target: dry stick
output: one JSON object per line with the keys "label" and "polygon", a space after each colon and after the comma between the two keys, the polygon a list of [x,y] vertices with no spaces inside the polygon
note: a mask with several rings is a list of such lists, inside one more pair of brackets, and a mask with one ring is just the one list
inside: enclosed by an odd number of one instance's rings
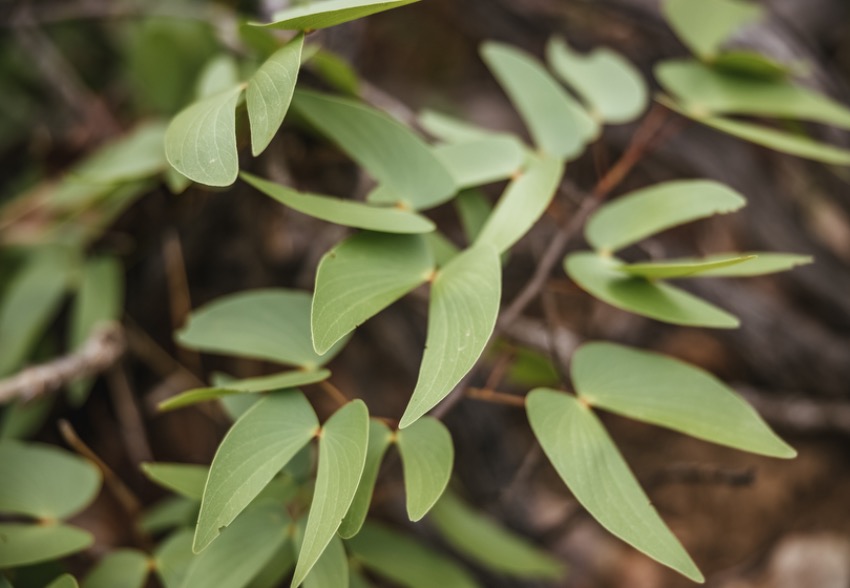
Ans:
{"label": "dry stick", "polygon": [[110,395],[116,412],[120,427],[119,428],[128,455],[134,464],[153,460],[153,454],[148,440],[143,418],[138,407],[125,370],[122,365],[118,364],[107,371],[107,380],[109,385]]}
{"label": "dry stick", "polygon": [[326,380],[317,383],[322,389],[322,390],[330,396],[339,406],[343,406],[351,401],[342,391],[330,382]]}

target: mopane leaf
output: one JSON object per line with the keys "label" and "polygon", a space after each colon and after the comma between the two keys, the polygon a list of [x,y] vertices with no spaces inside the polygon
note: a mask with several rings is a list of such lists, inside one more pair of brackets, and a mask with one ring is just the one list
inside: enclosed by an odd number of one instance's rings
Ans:
{"label": "mopane leaf", "polygon": [[71,173],[72,179],[89,183],[109,184],[147,178],[166,170],[168,166],[163,145],[166,128],[165,122],[157,120],[140,124],[124,136],[100,148],[92,155],[86,158],[82,164],[74,168]]}
{"label": "mopane leaf", "polygon": [[431,509],[446,489],[452,470],[454,458],[454,449],[450,433],[440,421],[431,417],[425,417],[397,433],[397,442],[402,461],[407,502],[407,512],[411,521],[418,521]]}
{"label": "mopane leaf", "polygon": [[564,168],[563,163],[557,159],[546,157],[533,157],[523,172],[509,183],[492,213],[476,238],[476,243],[490,243],[501,253],[507,250],[528,232],[545,211],[557,191]]}
{"label": "mopane leaf", "polygon": [[[169,496],[159,501],[144,511],[140,518],[139,525],[142,530],[151,534],[156,534],[179,527],[188,527],[194,524],[197,519],[199,501],[186,498],[182,496]],[[191,553],[191,533],[189,539],[189,550]]]}
{"label": "mopane leaf", "polygon": [[520,577],[557,579],[563,576],[564,570],[562,564],[532,544],[526,539],[509,531],[488,517],[474,510],[451,492],[446,492],[434,507],[429,518],[450,545],[471,559],[493,571]]}
{"label": "mopane leaf", "polygon": [[432,588],[436,587],[467,588],[477,588],[478,584],[471,575],[450,559],[430,550],[411,538],[393,531],[381,525],[367,522],[358,535],[348,540],[347,545],[354,559],[373,572],[405,588]]}
{"label": "mopane leaf", "polygon": [[334,536],[310,572],[304,580],[303,584],[304,588],[349,588],[349,568],[348,559],[342,542],[339,537]]}
{"label": "mopane leaf", "polygon": [[675,537],[666,526],[653,507],[603,426],[591,410],[573,397],[563,393],[545,389],[535,389],[528,395],[526,404],[529,421],[536,437],[552,465],[577,499],[600,524],[613,534],[654,559],[697,582],[703,582],[703,576]]}
{"label": "mopane leaf", "polygon": [[336,143],[371,174],[377,181],[398,194],[399,203],[414,209],[430,208],[446,201],[457,191],[453,178],[432,152],[428,145],[408,128],[385,114],[353,100],[299,90],[295,94],[293,105],[311,124]]}
{"label": "mopane leaf", "polygon": [[681,180],[666,182],[633,192],[601,207],[589,220],[585,229],[586,238],[595,249],[605,251],[616,251],[669,228],[714,215],[734,212],[746,204],[744,198],[726,186],[709,180]]}
{"label": "mopane leaf", "polygon": [[239,169],[235,127],[235,110],[244,87],[240,85],[193,103],[179,113],[171,122],[165,134],[165,151],[169,163],[182,174],[194,181],[211,186],[228,186],[236,180]]}
{"label": "mopane leaf", "polygon": [[756,3],[743,0],[701,0],[697,2],[690,0],[666,0],[662,3],[665,16],[676,33],[687,46],[698,56],[706,60],[711,60],[718,52],[719,47],[734,33],[743,26],[757,20],[762,14],[762,10]]}
{"label": "mopane leaf", "polygon": [[328,252],[321,260],[317,273],[311,316],[313,344],[317,352],[323,353],[362,323],[429,279],[435,270],[433,257],[424,239],[418,236],[406,236],[364,232],[347,239]]}
{"label": "mopane leaf", "polygon": [[75,527],[58,524],[43,525],[16,523],[0,523],[0,543],[3,547],[0,551],[0,569],[16,567],[55,559],[84,550],[94,543],[94,537],[86,531]]}
{"label": "mopane leaf", "polygon": [[458,255],[438,271],[432,284],[426,345],[415,390],[400,422],[401,429],[411,425],[448,395],[479,358],[495,326],[501,295],[501,269],[497,251],[487,243],[473,247]]}
{"label": "mopane leaf", "polygon": [[459,217],[464,234],[468,243],[473,243],[483,228],[493,211],[493,207],[485,195],[478,191],[474,190],[467,190],[459,194],[453,202]]}
{"label": "mopane leaf", "polygon": [[559,77],[575,90],[589,107],[592,115],[599,120],[614,123],[624,123],[635,119],[647,108],[649,93],[643,77],[631,63],[620,54],[606,48],[597,49],[584,56],[572,50],[562,38],[552,38],[547,45],[546,53],[549,66]]}
{"label": "mopane leaf", "polygon": [[24,443],[7,439],[0,442],[0,512],[25,515],[45,520],[53,520],[69,517],[81,511],[93,500],[99,491],[101,479],[99,470],[86,460],[56,447],[38,443]]}
{"label": "mopane leaf", "polygon": [[294,567],[296,558],[295,547],[292,537],[288,537],[278,548],[266,565],[249,584],[247,588],[279,588],[283,583],[285,579],[292,571]]}
{"label": "mopane leaf", "polygon": [[[57,578],[44,588],[78,588],[78,584],[75,578],[69,574],[63,574]],[[6,583],[5,579],[0,575],[0,588],[12,588],[10,584]]]}
{"label": "mopane leaf", "polygon": [[458,187],[462,189],[503,180],[519,172],[526,156],[525,148],[518,139],[508,136],[494,136],[461,143],[448,143],[434,147],[434,153],[450,173]]}
{"label": "mopane leaf", "polygon": [[253,155],[257,156],[268,146],[284,119],[291,101],[301,63],[301,55],[304,42],[304,34],[299,34],[277,51],[262,64],[249,81],[246,92],[246,102],[251,132],[252,148]]}
{"label": "mopane leaf", "polygon": [[158,577],[165,588],[182,588],[183,581],[195,557],[192,551],[193,532],[188,529],[182,529],[175,532],[157,546],[154,555],[155,569]]}
{"label": "mopane leaf", "polygon": [[158,462],[156,463],[142,463],[140,467],[147,478],[161,486],[189,499],[201,501],[209,472],[208,466],[193,464]]}
{"label": "mopane leaf", "polygon": [[341,93],[356,96],[360,94],[360,81],[356,72],[349,61],[341,55],[325,49],[320,49],[306,62],[308,67],[335,90]]}
{"label": "mopane leaf", "polygon": [[626,276],[618,270],[622,262],[613,258],[605,257],[589,252],[582,252],[567,256],[564,264],[567,274],[583,289],[597,298],[617,308],[665,322],[682,325],[718,328],[736,328],[740,325],[738,319],[715,306],[680,289],[662,282],[651,282],[642,278]]}
{"label": "mopane leaf", "polygon": [[294,388],[323,381],[331,375],[330,371],[323,369],[312,371],[291,371],[272,375],[232,381],[223,386],[217,386],[195,389],[179,394],[162,402],[158,406],[159,411],[167,411],[192,405],[197,403],[240,394],[249,394]]}
{"label": "mopane leaf", "polygon": [[280,470],[317,432],[319,424],[311,405],[300,392],[290,391],[267,396],[248,409],[232,427],[222,441],[213,460],[204,492],[193,548],[196,553],[201,552],[216,538],[221,528],[230,524],[236,517],[263,489]]}
{"label": "mopane leaf", "polygon": [[281,289],[261,289],[229,295],[218,299],[193,312],[186,326],[177,335],[178,342],[188,347],[201,350],[264,359],[278,363],[299,366],[312,371],[330,360],[341,348],[342,343],[323,356],[317,355],[313,349],[310,322],[310,312],[312,297],[306,292]]}
{"label": "mopane leaf", "polygon": [[340,409],[325,423],[320,433],[318,467],[314,494],[292,583],[293,588],[300,585],[313,567],[337,531],[355,496],[364,468],[368,444],[369,426],[368,410],[362,400],[354,400]]}
{"label": "mopane leaf", "polygon": [[241,176],[244,180],[262,192],[289,207],[313,217],[340,225],[369,230],[392,233],[425,233],[435,230],[435,225],[428,219],[418,214],[395,207],[376,206],[360,202],[300,192],[282,185],[259,178],[243,172]]}
{"label": "mopane leaf", "polygon": [[339,535],[344,538],[349,538],[357,534],[362,526],[367,516],[379,470],[384,456],[393,436],[392,432],[383,422],[376,419],[370,419],[369,437],[365,464],[362,476],[353,501],[339,528]]}
{"label": "mopane leaf", "polygon": [[[702,274],[707,277],[745,277],[762,275],[786,271],[798,266],[810,264],[814,260],[811,256],[795,254],[766,252],[749,252],[740,255],[754,256],[754,258],[745,264],[720,267],[707,271]],[[722,259],[724,255],[708,256],[707,261],[714,259]]]}
{"label": "mopane leaf", "polygon": [[579,348],[573,356],[571,371],[573,382],[580,397],[592,406],[602,408],[632,418],[672,429],[697,438],[751,452],[775,457],[790,458],[796,456],[796,452],[776,435],[744,399],[707,372],[671,358],[610,343],[588,343]]}
{"label": "mopane leaf", "polygon": [[308,31],[330,27],[377,13],[410,4],[419,0],[326,0],[303,6],[299,6],[276,13],[273,17],[273,22],[261,26],[283,29]]}
{"label": "mopane leaf", "polygon": [[417,120],[420,127],[437,139],[446,143],[467,143],[490,138],[515,138],[511,134],[493,131],[476,125],[467,121],[436,111],[426,109],[419,113]]}
{"label": "mopane leaf", "polygon": [[120,549],[107,554],[86,577],[82,582],[82,588],[144,588],[150,569],[150,561],[147,555],[140,551],[132,549]]}
{"label": "mopane leaf", "polygon": [[500,43],[488,42],[481,47],[482,57],[507,94],[526,124],[535,144],[548,155],[560,159],[574,159],[582,153],[586,144],[598,135],[599,127],[576,100],[565,91],[537,60],[521,50]]}
{"label": "mopane leaf", "polygon": [[233,56],[225,53],[217,56],[208,61],[199,75],[196,85],[195,99],[200,100],[227,90],[239,84],[240,81],[239,66]]}
{"label": "mopane leaf", "polygon": [[621,265],[616,269],[628,275],[646,278],[650,280],[661,279],[669,279],[689,277],[705,277],[707,272],[728,267],[755,260],[757,256],[751,255],[731,255],[712,259],[674,260],[668,260],[653,262],[645,262],[626,264]]}

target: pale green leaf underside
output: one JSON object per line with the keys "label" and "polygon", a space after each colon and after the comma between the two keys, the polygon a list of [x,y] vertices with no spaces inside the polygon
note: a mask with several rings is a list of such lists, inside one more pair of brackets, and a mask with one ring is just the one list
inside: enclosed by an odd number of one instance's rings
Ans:
{"label": "pale green leaf underside", "polygon": [[94,543],[94,538],[90,533],[79,528],[65,525],[41,525],[17,523],[0,523],[0,537],[3,547],[0,551],[0,569],[16,567],[55,559],[84,550]]}
{"label": "pale green leaf underside", "polygon": [[194,181],[211,186],[229,186],[236,180],[239,168],[235,126],[235,111],[244,86],[240,85],[190,104],[171,121],[165,135],[165,151],[169,163],[182,174]]}
{"label": "pale green leaf underside", "polygon": [[312,370],[326,363],[343,347],[341,343],[321,357],[313,349],[310,321],[311,295],[306,292],[282,289],[261,289],[225,296],[203,306],[192,313],[187,324],[177,335],[178,341],[185,346],[203,351],[214,352],[263,359],[282,364],[297,366]]}
{"label": "pale green leaf underside", "polygon": [[747,402],[736,393],[707,372],[671,358],[610,343],[589,343],[580,347],[573,357],[571,371],[573,382],[580,397],[590,404],[628,417],[672,429],[697,438],[751,452],[775,457],[792,458],[797,453],[776,435]]}
{"label": "pale green leaf underside", "polygon": [[48,520],[66,518],[79,512],[93,500],[99,491],[101,479],[99,470],[87,460],[53,446],[37,443],[25,443],[8,439],[0,442],[0,513],[25,515]]}
{"label": "pale green leaf underside", "polygon": [[492,333],[498,313],[501,293],[501,267],[497,251],[489,243],[472,247],[451,260],[437,274],[432,284],[426,345],[416,386],[400,423],[401,429],[409,426],[445,398],[477,361]]}
{"label": "pale green leaf underside", "polygon": [[[75,578],[69,574],[63,574],[49,584],[44,588],[78,588],[78,584]],[[12,585],[7,582],[4,577],[0,576],[0,588],[13,588]]]}
{"label": "pale green leaf underside", "polygon": [[[813,257],[805,255],[785,253],[763,252],[759,251],[742,253],[738,255],[755,256],[748,263],[722,267],[706,271],[703,275],[707,277],[742,277],[757,276],[786,271],[798,266],[808,265],[813,262]],[[710,261],[714,259],[723,259],[724,255],[708,256],[704,261]]]}
{"label": "pale green leaf underside", "polygon": [[490,138],[511,138],[516,139],[513,135],[484,128],[462,119],[436,111],[427,109],[420,112],[417,118],[418,125],[432,136],[440,141],[451,144],[473,142]]}
{"label": "pale green leaf underside", "polygon": [[490,243],[501,253],[507,250],[528,232],[548,207],[557,191],[565,165],[558,159],[547,157],[533,157],[524,171],[515,179],[509,183],[492,213],[476,238],[476,243]]}
{"label": "pale green leaf underside", "polygon": [[258,155],[268,146],[284,119],[289,107],[295,87],[301,62],[301,55],[304,42],[304,34],[299,34],[266,60],[253,75],[249,81],[246,92],[246,102],[251,132],[252,148],[253,155]]}
{"label": "pale green leaf underside", "polygon": [[358,234],[339,244],[322,258],[317,273],[311,316],[314,349],[323,352],[368,319],[426,281],[435,269],[433,257],[424,239],[418,236],[396,235],[366,232]]}
{"label": "pale green leaf underside", "polygon": [[433,231],[436,227],[429,219],[415,213],[394,207],[377,206],[355,201],[299,192],[285,186],[259,178],[250,174],[243,172],[240,177],[260,191],[287,206],[304,214],[340,225],[380,232],[397,233],[424,233]]}
{"label": "pale green leaf underside", "polygon": [[237,516],[266,486],[272,479],[316,434],[319,424],[311,405],[300,392],[292,391],[266,396],[249,409],[236,421],[222,441],[213,460],[204,493],[192,550],[197,553],[202,551],[218,536],[220,529],[230,524]]}
{"label": "pale green leaf underside", "polygon": [[538,61],[523,51],[502,43],[488,42],[481,47],[481,56],[505,91],[527,126],[536,146],[552,157],[562,159],[573,159],[582,153],[586,144],[598,135],[599,127],[582,107],[545,69]]}
{"label": "pale green leaf underside", "polygon": [[318,468],[314,494],[292,583],[293,588],[299,586],[313,567],[337,531],[355,496],[365,465],[369,431],[369,419],[367,407],[361,400],[354,400],[337,411],[323,426],[320,434]]}
{"label": "pale green leaf underside", "polygon": [[376,419],[370,419],[370,426],[366,460],[362,476],[352,503],[341,524],[338,532],[340,536],[347,539],[357,534],[365,521],[370,505],[375,485],[382,461],[393,435],[390,429],[382,422]]}
{"label": "pale green leaf underside", "polygon": [[179,529],[160,542],[154,552],[154,558],[156,573],[165,588],[182,588],[182,584],[188,570],[196,556],[192,553],[192,545],[193,535],[191,529]]}
{"label": "pale green leaf underside", "polygon": [[749,263],[757,258],[753,255],[730,255],[712,259],[670,260],[624,264],[617,267],[618,271],[622,272],[628,275],[650,279],[669,279],[691,277],[707,277],[712,275],[708,272],[744,263]]}
{"label": "pale green leaf underside", "polygon": [[575,398],[564,393],[545,389],[535,389],[528,395],[526,405],[529,421],[537,439],[553,466],[575,497],[600,524],[613,534],[642,552],[697,582],[703,582],[702,575],[674,535],[669,530],[653,507],[603,426],[590,409],[584,406]]}
{"label": "pale green leaf underside", "polygon": [[564,575],[564,566],[549,555],[532,544],[525,538],[511,532],[490,518],[478,512],[449,491],[444,494],[434,507],[429,518],[449,544],[457,550],[490,570],[523,578],[539,578],[558,579]]}
{"label": "pale green leaf underside", "polygon": [[141,469],[147,478],[161,486],[189,499],[201,501],[210,468],[204,465],[162,462],[141,463]]}
{"label": "pale green leaf underside", "polygon": [[635,119],[646,109],[649,99],[648,89],[641,73],[626,59],[620,54],[606,48],[597,49],[585,55],[572,50],[562,38],[551,38],[546,49],[547,61],[552,70],[579,94],[595,116],[600,120],[612,123],[624,123]]}
{"label": "pale green leaf underside", "polygon": [[453,178],[424,141],[408,128],[381,112],[353,100],[300,90],[295,93],[293,105],[309,122],[343,149],[353,159],[365,168],[377,181],[398,194],[399,202],[414,209],[423,209],[433,207],[450,199],[457,190]]}
{"label": "pale green leaf underside", "polygon": [[146,554],[140,551],[132,549],[121,549],[108,553],[85,578],[81,584],[81,588],[144,588],[150,569],[150,560]]}
{"label": "pale green leaf underside", "polygon": [[727,186],[708,180],[679,180],[661,183],[631,193],[601,207],[589,220],[585,228],[585,234],[589,243],[597,250],[616,251],[669,228],[718,214],[724,214],[736,211],[746,204],[745,199]]}
{"label": "pale green leaf underside", "polygon": [[434,148],[434,153],[453,177],[457,186],[462,189],[486,184],[506,179],[519,172],[526,156],[525,148],[517,138],[506,136],[494,136],[463,142],[442,144]]}
{"label": "pale green leaf underside", "polygon": [[307,31],[326,28],[412,3],[419,0],[325,0],[320,2],[315,2],[305,6],[299,6],[278,12],[273,17],[273,22],[261,25],[274,28]]}
{"label": "pale green leaf underside", "polygon": [[407,512],[410,520],[417,521],[424,517],[439,499],[447,487],[452,471],[454,459],[454,449],[451,436],[447,428],[439,421],[431,417],[424,417],[397,433],[397,443],[402,461],[406,495]]}
{"label": "pale green leaf underside", "polygon": [[720,46],[734,33],[746,24],[756,20],[762,15],[762,10],[756,3],[742,0],[664,0],[663,11],[670,25],[685,44],[699,57],[710,60],[716,55]]}
{"label": "pale green leaf underside", "polygon": [[314,371],[292,371],[271,375],[232,381],[225,385],[194,389],[179,394],[162,402],[158,406],[159,411],[168,411],[207,401],[240,394],[253,394],[293,388],[320,382],[330,377],[331,371],[324,369],[319,369]]}
{"label": "pale green leaf underside", "polygon": [[393,531],[379,524],[366,522],[359,534],[346,542],[350,552],[355,560],[371,571],[405,588],[433,588],[437,587],[454,588],[475,588],[479,586],[472,576],[452,560],[433,551],[411,538]]}
{"label": "pale green leaf underside", "polygon": [[615,258],[608,258],[589,252],[580,252],[569,256],[565,259],[564,266],[567,273],[580,287],[600,300],[623,310],[672,324],[718,328],[737,328],[739,323],[738,319],[715,306],[678,288],[663,282],[651,282],[641,278],[626,276],[617,269],[623,263]]}
{"label": "pale green leaf underside", "polygon": [[349,588],[349,567],[347,555],[340,537],[334,536],[310,572],[304,580],[303,588]]}

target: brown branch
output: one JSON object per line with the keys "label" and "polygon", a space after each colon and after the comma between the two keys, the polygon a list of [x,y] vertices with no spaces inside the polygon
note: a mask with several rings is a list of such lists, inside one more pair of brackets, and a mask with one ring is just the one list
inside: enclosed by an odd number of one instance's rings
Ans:
{"label": "brown branch", "polygon": [[491,403],[523,408],[525,405],[525,397],[496,391],[492,389],[468,387],[465,392],[467,397],[474,399]]}

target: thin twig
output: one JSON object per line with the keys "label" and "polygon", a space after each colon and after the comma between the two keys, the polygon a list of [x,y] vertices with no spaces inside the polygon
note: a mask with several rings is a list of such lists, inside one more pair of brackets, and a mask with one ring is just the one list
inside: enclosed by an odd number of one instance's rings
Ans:
{"label": "thin twig", "polygon": [[322,390],[330,396],[339,406],[343,406],[350,402],[350,399],[338,388],[330,382],[325,379],[317,384],[322,388]]}
{"label": "thin twig", "polygon": [[473,399],[493,403],[522,408],[525,406],[525,398],[521,396],[499,392],[491,389],[470,387],[466,389],[466,396]]}
{"label": "thin twig", "polygon": [[153,460],[153,454],[148,441],[143,419],[139,409],[124,368],[119,363],[107,371],[107,379],[112,400],[120,426],[120,431],[130,460],[135,464]]}

